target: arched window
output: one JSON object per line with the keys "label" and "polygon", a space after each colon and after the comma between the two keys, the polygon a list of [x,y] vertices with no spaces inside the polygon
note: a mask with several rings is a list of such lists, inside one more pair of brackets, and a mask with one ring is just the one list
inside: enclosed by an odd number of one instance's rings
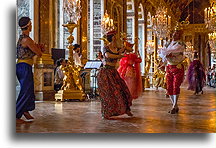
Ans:
{"label": "arched window", "polygon": [[138,10],[138,39],[139,37],[138,43],[138,47],[140,55],[142,59],[141,68],[141,72],[144,73],[145,61],[145,54],[144,39],[144,13],[142,4],[140,4]]}
{"label": "arched window", "polygon": [[147,40],[149,41],[155,39],[153,37],[152,24],[152,19],[151,18],[152,16],[150,12],[148,12],[147,17]]}
{"label": "arched window", "polygon": [[[58,28],[58,48],[63,49],[65,49],[65,58],[68,59],[69,54],[69,50],[67,49],[68,43],[67,39],[69,35],[69,33],[67,29],[68,28],[66,28],[61,25],[66,24],[67,24],[69,19],[67,15],[64,13],[63,8],[63,0],[58,0]],[[77,32],[77,28],[75,28],[73,32],[73,35],[74,39],[73,44],[76,44],[77,42],[77,36],[78,38]]]}
{"label": "arched window", "polygon": [[88,59],[93,60],[97,59],[96,58],[97,53],[103,48],[103,42],[99,39],[102,37],[101,24],[101,20],[103,16],[104,12],[104,0],[88,0],[88,39],[89,55]]}
{"label": "arched window", "polygon": [[150,71],[150,75],[153,75],[154,71],[154,58],[153,54],[154,50],[154,35],[152,27],[153,23],[152,22],[152,18],[151,20],[152,16],[150,12],[148,12],[147,17],[147,43],[153,43],[151,44],[152,46],[150,53],[152,53],[150,57],[151,57],[151,65],[149,73]]}
{"label": "arched window", "polygon": [[[16,36],[18,40],[20,33],[21,35],[21,30],[19,26],[18,27],[18,22],[21,17],[29,17],[31,19],[32,25],[33,26],[35,26],[34,25],[34,0],[17,0],[17,25],[16,24],[17,28],[17,33],[16,33],[17,35]],[[33,27],[32,27],[32,32],[30,33],[30,37],[33,38],[34,38],[34,27]]]}
{"label": "arched window", "polygon": [[134,41],[135,36],[134,29],[134,4],[133,0],[127,0],[127,35],[128,41],[133,43]]}

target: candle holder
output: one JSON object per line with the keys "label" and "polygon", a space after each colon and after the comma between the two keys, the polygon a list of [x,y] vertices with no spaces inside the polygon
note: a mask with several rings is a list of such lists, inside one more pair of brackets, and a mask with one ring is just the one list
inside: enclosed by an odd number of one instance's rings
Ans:
{"label": "candle holder", "polygon": [[211,31],[215,31],[216,27],[214,26],[216,25],[215,20],[216,22],[215,17],[215,12],[216,14],[215,6],[216,8],[214,1],[211,6],[212,7],[205,8],[204,13],[204,19],[206,26],[206,28],[210,30]]}
{"label": "candle holder", "polygon": [[79,26],[75,23],[80,19],[81,14],[80,16],[81,11],[80,0],[64,0],[64,11],[69,17],[69,21],[67,24],[63,24],[62,26],[67,28],[68,31],[70,35],[69,36],[67,39],[68,40],[68,44],[67,48],[69,49],[69,54],[68,63],[65,67],[61,67],[61,69],[65,75],[63,81],[63,85],[56,95],[55,93],[55,99],[58,100],[65,101],[63,100],[73,99],[77,99],[81,100],[81,101],[85,99],[85,95],[83,91],[80,74],[81,67],[74,64],[73,53],[73,44],[74,38],[72,34],[75,28]]}

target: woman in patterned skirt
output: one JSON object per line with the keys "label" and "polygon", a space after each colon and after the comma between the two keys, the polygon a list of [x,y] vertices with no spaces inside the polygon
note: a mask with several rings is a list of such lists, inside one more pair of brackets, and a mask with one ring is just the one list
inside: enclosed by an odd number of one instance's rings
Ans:
{"label": "woman in patterned skirt", "polygon": [[120,76],[118,72],[115,67],[118,59],[122,58],[123,56],[122,54],[124,49],[122,49],[118,50],[116,40],[116,31],[111,31],[106,34],[106,39],[107,39],[109,43],[103,48],[103,62],[104,66],[100,69],[97,77],[98,81],[98,89],[101,101],[101,107],[102,117],[106,119],[108,119],[113,116],[116,116],[126,114],[129,116],[132,116],[132,113],[130,111],[130,107],[132,104],[132,100],[131,95],[127,86],[123,79]]}

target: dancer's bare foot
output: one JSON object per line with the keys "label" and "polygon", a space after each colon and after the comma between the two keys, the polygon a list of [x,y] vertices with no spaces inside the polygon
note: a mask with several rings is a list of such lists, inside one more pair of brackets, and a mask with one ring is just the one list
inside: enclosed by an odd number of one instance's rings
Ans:
{"label": "dancer's bare foot", "polygon": [[24,120],[16,118],[16,124],[21,124],[26,123]]}
{"label": "dancer's bare foot", "polygon": [[34,118],[35,117],[31,116],[29,112],[24,112],[24,115],[27,120],[33,120]]}
{"label": "dancer's bare foot", "polygon": [[158,90],[157,88],[155,91],[156,93],[160,91]]}
{"label": "dancer's bare foot", "polygon": [[110,117],[106,117],[102,116],[102,119],[110,120]]}
{"label": "dancer's bare foot", "polygon": [[128,111],[125,113],[129,116],[133,116],[133,114],[129,111]]}

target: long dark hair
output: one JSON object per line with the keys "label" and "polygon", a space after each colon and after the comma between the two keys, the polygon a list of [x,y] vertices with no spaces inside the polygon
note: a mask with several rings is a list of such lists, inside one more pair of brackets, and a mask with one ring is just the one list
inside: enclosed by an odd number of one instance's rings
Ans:
{"label": "long dark hair", "polygon": [[198,52],[194,52],[194,59],[195,59],[199,58]]}
{"label": "long dark hair", "polygon": [[112,35],[107,35],[106,37],[109,42],[112,42],[112,37],[116,34],[110,34]]}
{"label": "long dark hair", "polygon": [[[19,19],[19,22],[18,22],[19,27],[21,28],[22,32],[23,30],[27,30],[29,26],[26,26],[26,25],[28,25],[28,23],[32,20],[29,17],[22,17]],[[26,27],[25,26],[26,26]]]}

